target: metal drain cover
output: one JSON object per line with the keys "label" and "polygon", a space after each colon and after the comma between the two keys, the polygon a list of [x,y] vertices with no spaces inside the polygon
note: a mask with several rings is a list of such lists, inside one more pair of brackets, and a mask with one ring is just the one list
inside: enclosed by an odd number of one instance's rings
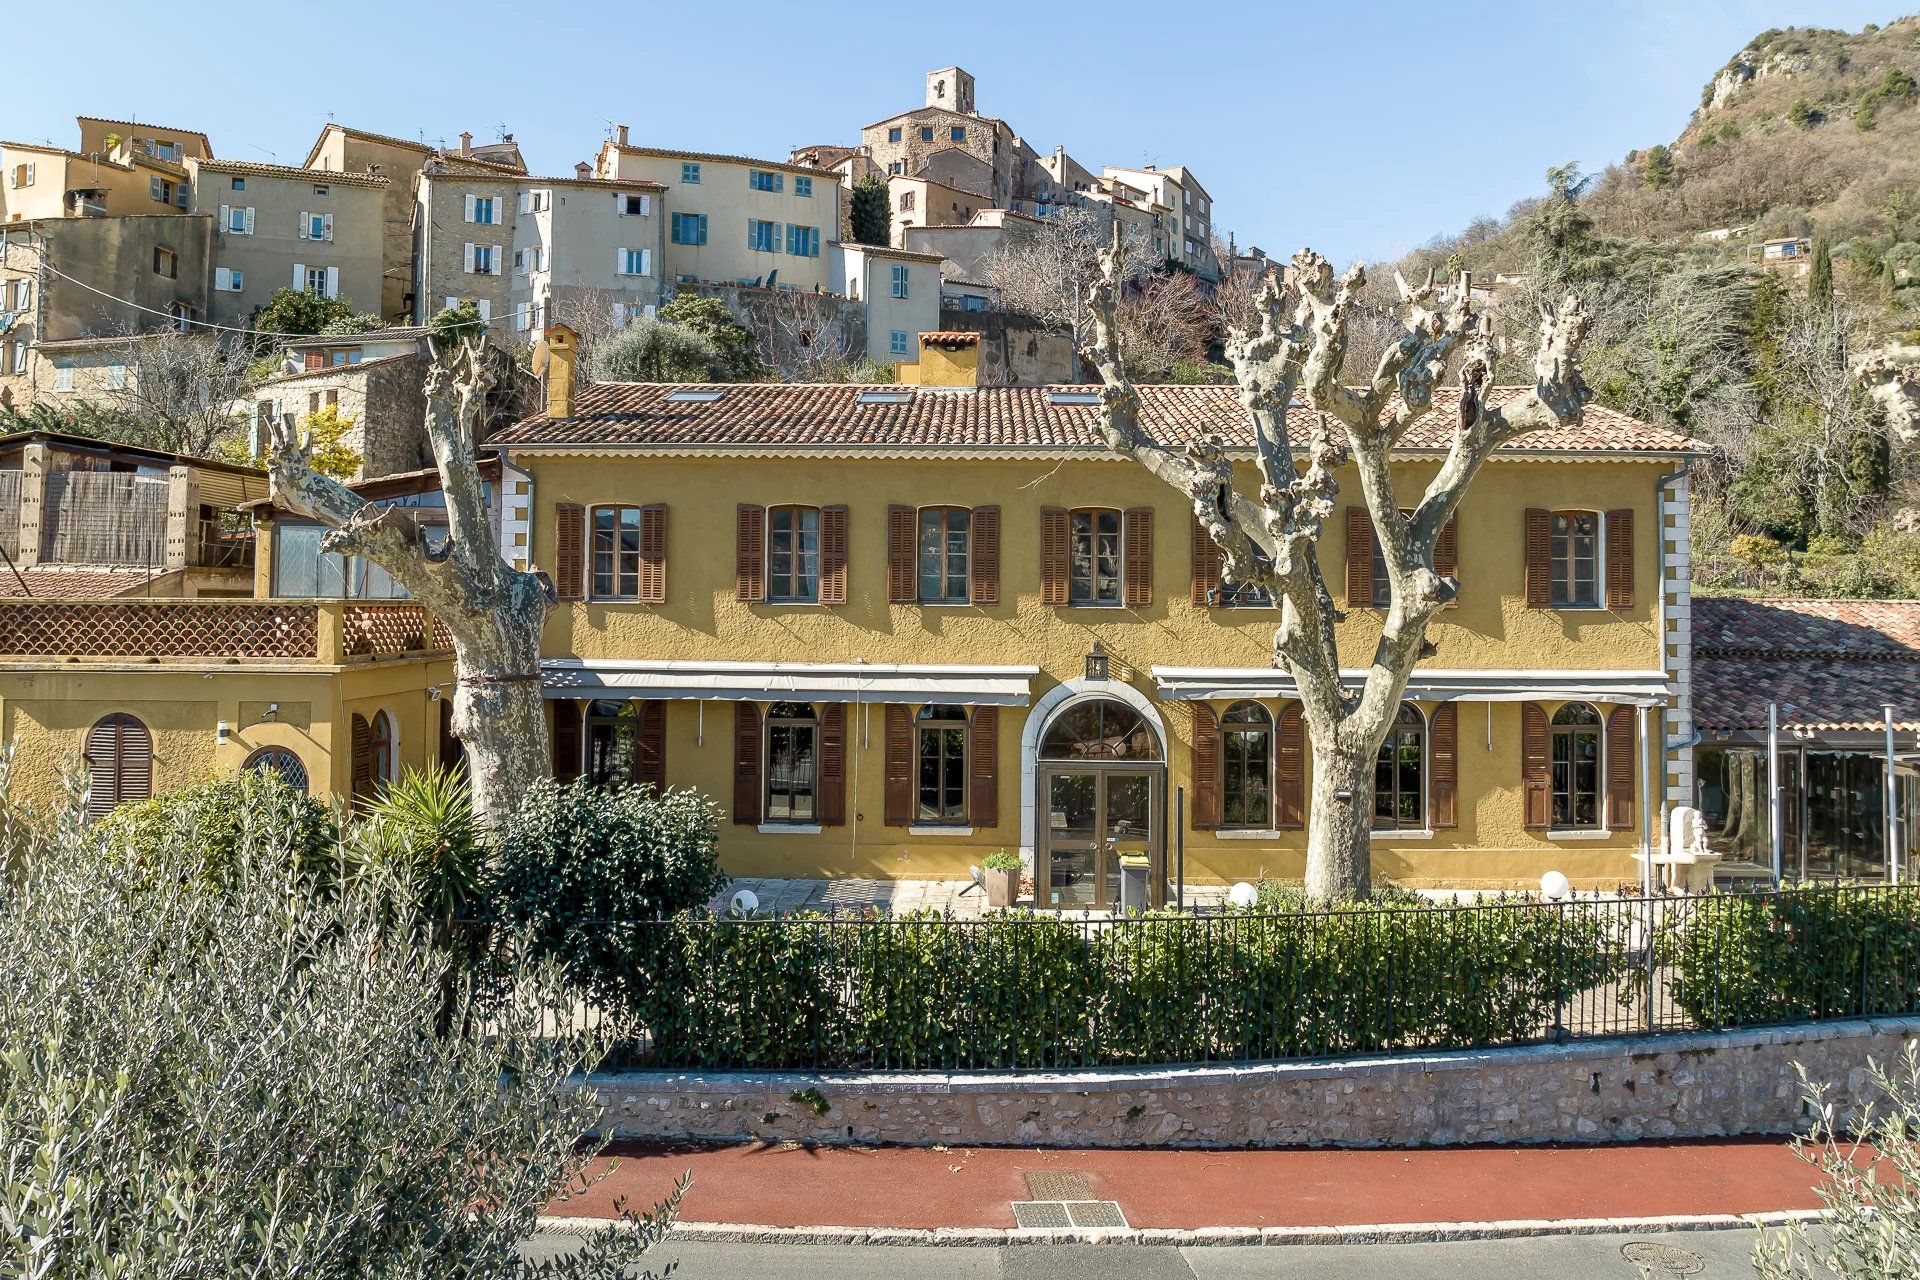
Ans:
{"label": "metal drain cover", "polygon": [[1128,1224],[1116,1201],[1039,1201],[1011,1202],[1017,1227],[1021,1229],[1128,1229]]}
{"label": "metal drain cover", "polygon": [[1032,1201],[1089,1201],[1095,1199],[1088,1174],[1075,1171],[1028,1171],[1024,1176]]}
{"label": "metal drain cover", "polygon": [[1621,1252],[1624,1258],[1637,1266],[1646,1280],[1665,1280],[1669,1277],[1683,1277],[1697,1274],[1705,1269],[1705,1259],[1700,1255],[1679,1247],[1658,1242],[1635,1241],[1622,1245]]}

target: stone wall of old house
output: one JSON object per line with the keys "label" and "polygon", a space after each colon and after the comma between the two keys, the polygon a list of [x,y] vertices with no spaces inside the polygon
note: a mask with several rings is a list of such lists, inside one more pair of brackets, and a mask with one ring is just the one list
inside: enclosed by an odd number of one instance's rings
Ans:
{"label": "stone wall of old house", "polygon": [[[897,172],[905,176],[919,176],[924,168],[938,153],[955,148],[981,162],[991,175],[990,203],[1003,208],[1012,198],[1018,164],[1011,133],[1003,122],[927,106],[862,129],[862,142],[881,172],[891,174]],[[892,129],[900,129],[901,138],[894,142],[889,136]],[[954,127],[965,130],[960,140],[952,137]],[[922,129],[931,129],[932,138],[922,139]]]}
{"label": "stone wall of old house", "polygon": [[1049,1073],[602,1073],[586,1080],[601,1096],[605,1128],[616,1136],[636,1139],[1081,1147],[1406,1146],[1478,1143],[1604,1142],[1804,1131],[1809,1120],[1795,1066],[1829,1086],[1842,1114],[1872,1100],[1867,1060],[1889,1063],[1920,1035],[1920,1019],[1884,1019],[1788,1028],[1327,1062],[1097,1070]]}
{"label": "stone wall of old house", "polygon": [[1048,329],[1030,317],[1006,311],[982,311],[943,307],[939,325],[944,330],[981,333],[980,377],[983,385],[1026,385],[1063,383],[1073,381],[1072,342],[1067,334]]}

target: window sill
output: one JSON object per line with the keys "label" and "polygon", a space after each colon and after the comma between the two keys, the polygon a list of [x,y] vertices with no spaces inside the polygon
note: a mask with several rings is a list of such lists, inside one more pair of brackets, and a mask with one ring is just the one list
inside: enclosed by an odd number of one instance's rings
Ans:
{"label": "window sill", "polygon": [[1214,834],[1221,840],[1270,840],[1282,838],[1285,833],[1277,829],[1262,829],[1236,828],[1234,829],[1217,829]]}
{"label": "window sill", "polygon": [[972,602],[968,600],[915,600],[914,604],[922,608],[965,608],[972,607]]}
{"label": "window sill", "polygon": [[971,836],[975,831],[971,825],[951,825],[915,824],[908,827],[908,834],[912,836],[933,837],[948,836],[946,837]]}
{"label": "window sill", "polygon": [[1372,830],[1369,838],[1373,841],[1431,841],[1436,837],[1432,829],[1391,829],[1389,830]]}
{"label": "window sill", "polygon": [[757,831],[762,834],[821,834],[824,827],[816,823],[771,822],[758,824]]}
{"label": "window sill", "polygon": [[1549,829],[1545,834],[1547,839],[1558,841],[1604,840],[1617,834],[1606,829]]}

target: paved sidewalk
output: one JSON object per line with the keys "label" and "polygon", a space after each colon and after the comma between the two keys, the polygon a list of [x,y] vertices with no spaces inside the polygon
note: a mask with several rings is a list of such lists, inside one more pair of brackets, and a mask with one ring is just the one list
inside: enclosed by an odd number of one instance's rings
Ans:
{"label": "paved sidewalk", "polygon": [[613,1175],[582,1197],[551,1206],[553,1216],[606,1217],[617,1194],[638,1205],[656,1199],[685,1170],[695,1176],[680,1217],[686,1222],[801,1227],[1012,1229],[1014,1200],[1065,1198],[1031,1194],[1028,1174],[1082,1174],[1091,1199],[1116,1202],[1130,1227],[1138,1229],[1330,1227],[1384,1224],[1524,1222],[1750,1214],[1816,1208],[1815,1173],[1779,1139],[1729,1139],[1611,1146],[1365,1150],[1172,1151],[800,1147],[789,1144],[702,1148],[616,1144]]}

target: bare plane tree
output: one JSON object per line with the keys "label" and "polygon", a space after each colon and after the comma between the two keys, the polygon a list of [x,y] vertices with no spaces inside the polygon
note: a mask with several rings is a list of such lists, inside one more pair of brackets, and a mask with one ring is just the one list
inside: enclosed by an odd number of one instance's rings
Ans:
{"label": "bare plane tree", "polygon": [[787,381],[823,382],[843,380],[849,367],[864,353],[857,351],[838,297],[804,290],[774,290],[759,310],[756,334],[759,361]]}
{"label": "bare plane tree", "polygon": [[211,456],[221,441],[234,434],[246,419],[235,411],[236,402],[251,395],[250,354],[243,346],[210,336],[165,329],[124,333],[124,370],[119,386],[100,390],[99,399],[134,424],[128,443],[199,457]]}
{"label": "bare plane tree", "polygon": [[[1326,258],[1305,249],[1292,260],[1296,300],[1289,307],[1276,281],[1264,289],[1258,329],[1235,328],[1226,348],[1253,426],[1261,485],[1255,498],[1233,490],[1233,462],[1218,437],[1180,451],[1153,439],[1141,424],[1141,399],[1127,373],[1124,337],[1116,322],[1117,299],[1126,276],[1123,245],[1113,246],[1089,295],[1095,331],[1089,351],[1104,385],[1100,429],[1111,450],[1134,459],[1190,499],[1195,515],[1222,551],[1229,584],[1263,586],[1280,606],[1274,659],[1297,683],[1313,759],[1305,890],[1318,900],[1370,894],[1370,840],[1376,759],[1418,661],[1432,653],[1426,626],[1458,590],[1458,580],[1433,571],[1435,541],[1480,469],[1498,445],[1538,429],[1580,422],[1590,394],[1580,374],[1578,351],[1589,321],[1578,299],[1568,296],[1542,315],[1531,388],[1499,405],[1492,402],[1497,353],[1491,327],[1475,312],[1464,284],[1445,290],[1401,284],[1402,333],[1357,385],[1344,377],[1352,319],[1366,278],[1358,265],[1338,279]],[[1382,631],[1358,683],[1343,683],[1335,625],[1342,619],[1319,566],[1315,548],[1339,488],[1334,472],[1351,459],[1383,551],[1390,591]],[[1460,400],[1451,443],[1435,477],[1404,516],[1391,465],[1397,441],[1432,405],[1434,384],[1451,362],[1458,368]],[[1299,394],[1314,411],[1303,443],[1291,437],[1287,409]]]}
{"label": "bare plane tree", "polygon": [[[1082,375],[1081,353],[1091,339],[1093,318],[1087,307],[1089,290],[1101,274],[1102,249],[1107,233],[1105,221],[1080,208],[1066,208],[1037,224],[1018,222],[1008,228],[1006,244],[980,264],[985,281],[998,291],[1002,308],[1029,316],[1069,336],[1073,349],[1072,379],[1079,381]],[[1137,288],[1149,273],[1139,249],[1144,237],[1134,231],[1123,262],[1125,284]],[[1113,223],[1113,235],[1120,235],[1125,224]]]}
{"label": "bare plane tree", "polygon": [[272,500],[329,525],[322,551],[364,557],[381,566],[448,627],[455,649],[457,686],[453,704],[453,728],[466,752],[475,813],[492,830],[502,830],[529,786],[548,771],[548,739],[540,685],[539,641],[553,594],[543,577],[508,566],[495,546],[472,444],[486,416],[488,394],[508,371],[505,354],[478,338],[438,352],[426,379],[426,427],[444,491],[450,541],[436,552],[410,513],[370,502],[311,467],[309,443],[285,423],[276,424],[269,470]]}

